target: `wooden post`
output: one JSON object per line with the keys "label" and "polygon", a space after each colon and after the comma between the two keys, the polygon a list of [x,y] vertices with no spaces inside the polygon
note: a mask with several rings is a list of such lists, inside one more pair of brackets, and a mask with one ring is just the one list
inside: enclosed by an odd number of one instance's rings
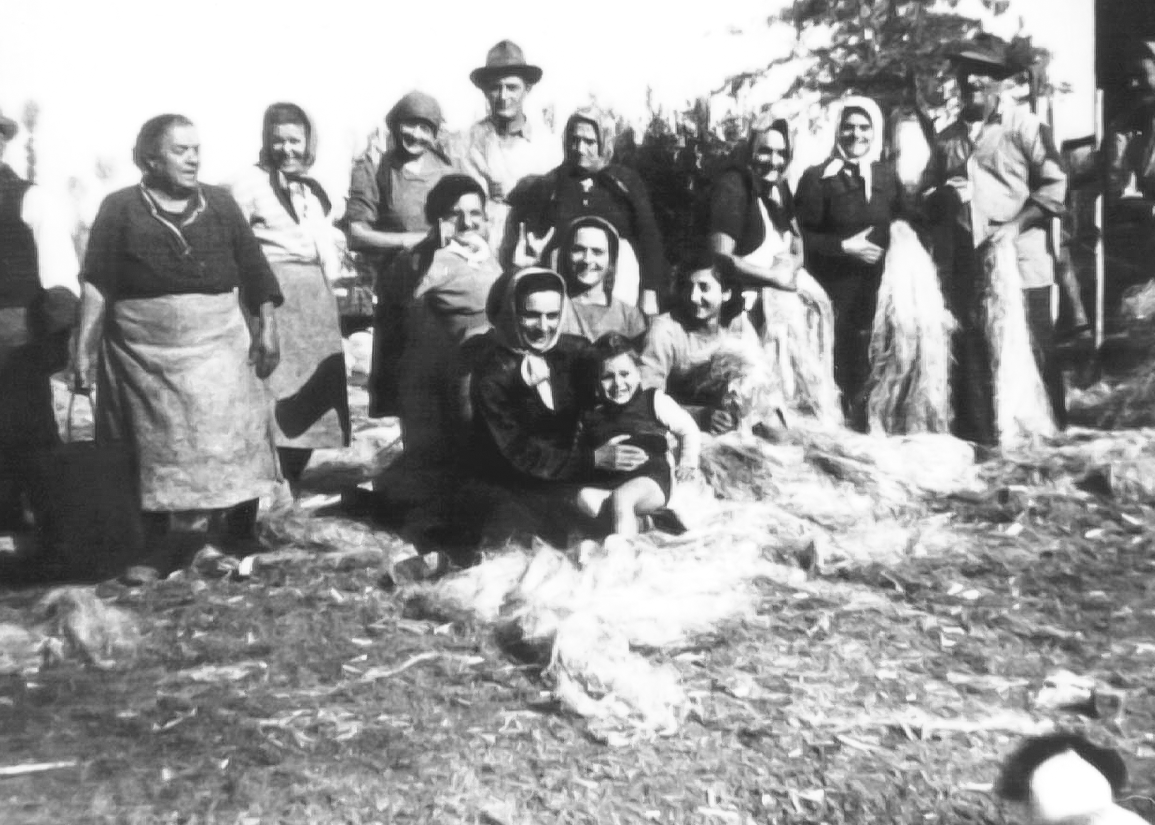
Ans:
{"label": "wooden post", "polygon": [[36,132],[38,125],[40,110],[38,103],[33,100],[28,100],[24,107],[22,119],[26,132],[26,142],[25,146],[26,158],[26,179],[32,183],[36,183],[37,175]]}
{"label": "wooden post", "polygon": [[[1104,239],[1104,193],[1107,186],[1101,185],[1099,194],[1095,197],[1094,220],[1096,229],[1095,250],[1095,305],[1094,328],[1094,346],[1097,354],[1103,343],[1104,333],[1105,260]],[[1104,130],[1104,96],[1102,88],[1096,88],[1094,102],[1095,132],[1095,147],[1103,146]],[[1100,174],[1105,176],[1106,172],[1101,170]]]}

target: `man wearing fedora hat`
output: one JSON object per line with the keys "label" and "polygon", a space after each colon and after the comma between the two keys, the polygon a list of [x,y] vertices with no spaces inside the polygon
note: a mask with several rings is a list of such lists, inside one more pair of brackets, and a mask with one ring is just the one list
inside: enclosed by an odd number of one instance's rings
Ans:
{"label": "man wearing fedora hat", "polygon": [[79,298],[78,266],[68,226],[62,218],[65,212],[47,201],[41,189],[19,177],[11,167],[2,162],[5,148],[18,131],[18,123],[0,114],[0,389],[0,533],[25,528],[21,496],[25,463],[35,451],[59,442],[48,376],[67,365],[70,332],[75,322]]}
{"label": "man wearing fedora hat", "polygon": [[500,248],[508,210],[506,198],[517,183],[527,176],[542,174],[561,162],[561,152],[554,137],[539,123],[530,123],[524,111],[525,98],[543,75],[542,68],[527,63],[521,48],[510,40],[503,40],[488,51],[485,65],[470,72],[470,80],[485,94],[489,115],[472,126],[467,136],[462,167],[484,187],[487,195],[492,247],[496,250]]}
{"label": "man wearing fedora hat", "polygon": [[957,434],[980,444],[997,445],[991,350],[994,343],[987,338],[981,316],[982,257],[988,246],[1010,240],[1015,246],[1031,345],[1057,424],[1065,424],[1062,377],[1052,357],[1054,330],[1052,311],[1055,270],[1048,231],[1053,218],[1063,212],[1067,179],[1047,126],[1026,106],[1016,103],[1009,94],[1015,77],[1029,72],[1035,57],[1028,41],[1018,38],[1008,43],[992,35],[982,34],[956,45],[948,52],[956,71],[960,100],[960,118],[937,135],[923,191],[936,259],[947,304],[960,323],[953,342],[952,396]]}

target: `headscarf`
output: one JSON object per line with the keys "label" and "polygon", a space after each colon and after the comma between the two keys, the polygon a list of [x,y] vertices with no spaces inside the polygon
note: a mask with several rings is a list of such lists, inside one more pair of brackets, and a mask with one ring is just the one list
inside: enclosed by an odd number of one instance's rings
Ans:
{"label": "headscarf", "polygon": [[[533,388],[547,407],[554,410],[548,361],[541,354],[529,348],[523,339],[517,318],[520,301],[528,294],[546,290],[559,292],[562,299],[562,318],[570,310],[564,279],[555,271],[541,266],[531,266],[502,276],[493,286],[487,302],[487,314],[500,346],[521,357],[519,372],[527,387]],[[561,335],[560,322],[545,352],[555,347]]]}
{"label": "headscarf", "polygon": [[[399,129],[402,122],[408,120],[422,121],[433,127],[434,140],[429,146],[429,150],[448,163],[449,159],[445,149],[438,139],[444,121],[440,106],[435,98],[426,93],[414,90],[404,95],[390,110],[386,115],[385,122],[387,133],[384,142],[387,147],[391,143],[395,153],[401,146]],[[379,144],[382,136],[378,133],[376,141],[372,141],[368,153],[371,157],[375,151],[384,151],[378,146],[371,145],[375,142]]]}
{"label": "headscarf", "polygon": [[586,215],[574,219],[565,226],[556,242],[556,248],[558,252],[557,268],[564,280],[569,295],[574,295],[586,291],[587,287],[579,282],[572,270],[568,251],[579,229],[590,227],[602,230],[606,234],[609,257],[608,267],[601,285],[608,297],[612,293],[616,272],[621,237],[612,224],[603,218],[593,215]]}
{"label": "headscarf", "polygon": [[306,170],[313,165],[316,156],[317,136],[312,120],[300,106],[286,102],[279,102],[271,105],[265,110],[262,125],[262,143],[258,165],[269,174],[270,185],[279,202],[296,222],[300,224],[300,217],[296,213],[288,187],[289,183],[298,182],[305,185],[317,198],[327,216],[331,210],[331,202],[321,184],[309,176],[299,173],[290,176],[282,174],[275,164],[272,145],[275,126],[287,123],[300,123],[305,130],[305,148],[302,160]]}
{"label": "headscarf", "polygon": [[262,146],[258,164],[267,169],[274,163],[272,145],[274,128],[279,124],[300,123],[304,127],[306,144],[303,157],[303,165],[308,169],[315,163],[317,140],[315,130],[311,119],[301,107],[289,102],[279,102],[271,105],[265,110],[262,125]]}
{"label": "headscarf", "polygon": [[745,149],[745,154],[748,164],[753,162],[754,142],[756,135],[771,131],[775,131],[783,136],[785,144],[786,166],[790,163],[793,153],[793,143],[788,122],[783,118],[777,118],[771,119],[766,115],[755,120],[751,125],[748,132]]}
{"label": "headscarf", "polygon": [[754,121],[751,125],[743,152],[743,159],[745,170],[755,194],[763,200],[770,218],[776,229],[781,232],[789,228],[793,219],[793,202],[785,176],[785,172],[781,173],[777,182],[770,185],[761,177],[753,173],[754,144],[757,135],[772,131],[778,132],[783,137],[785,145],[786,166],[788,167],[793,157],[793,143],[788,122],[782,118],[771,119],[765,116]]}
{"label": "headscarf", "polygon": [[600,109],[594,106],[588,106],[577,109],[567,120],[563,132],[563,153],[567,155],[573,128],[580,123],[585,123],[593,125],[598,141],[600,164],[596,172],[603,168],[611,162],[613,155],[616,136],[616,124],[613,119]]}
{"label": "headscarf", "polygon": [[869,97],[851,95],[833,104],[832,112],[837,116],[833,119],[836,124],[834,142],[831,157],[823,169],[822,177],[833,177],[842,172],[849,160],[845,155],[839,143],[839,134],[845,118],[852,112],[864,113],[871,122],[873,127],[873,137],[871,146],[864,155],[853,160],[859,167],[859,173],[864,180],[866,196],[869,200],[871,189],[871,164],[880,160],[883,148],[885,134],[885,122],[878,104]]}
{"label": "headscarf", "polygon": [[435,98],[428,94],[420,91],[415,90],[403,95],[387,114],[385,120],[387,127],[395,134],[402,121],[409,120],[418,120],[426,122],[432,126],[435,134],[439,131],[443,121],[441,109]]}

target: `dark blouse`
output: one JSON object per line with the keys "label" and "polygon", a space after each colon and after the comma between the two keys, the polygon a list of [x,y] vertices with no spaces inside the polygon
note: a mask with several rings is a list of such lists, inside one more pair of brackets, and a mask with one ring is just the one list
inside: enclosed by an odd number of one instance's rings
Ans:
{"label": "dark blouse", "polygon": [[630,242],[638,258],[641,288],[665,292],[669,275],[660,232],[642,179],[631,169],[617,165],[610,165],[589,177],[593,184],[588,189],[582,185],[583,176],[576,174],[565,164],[542,176],[523,180],[508,197],[512,209],[506,234],[507,245],[518,240],[517,224],[524,221],[529,232],[542,237],[550,228],[560,229],[578,217],[593,215],[603,218],[614,226],[621,238]]}
{"label": "dark blouse", "polygon": [[420,173],[414,173],[404,168],[404,159],[391,151],[375,161],[368,155],[357,158],[353,166],[347,205],[343,220],[347,223],[364,222],[374,230],[390,232],[424,232],[430,228],[425,218],[424,207],[428,193],[441,178],[453,171],[452,165],[435,152],[430,151],[425,155],[428,159]]}
{"label": "dark blouse", "polygon": [[883,261],[871,266],[853,258],[842,251],[842,241],[866,229],[871,229],[868,239],[885,250],[889,245],[889,228],[892,221],[908,212],[902,187],[890,165],[878,161],[871,165],[872,184],[870,201],[866,199],[863,178],[846,169],[827,177],[822,176],[830,160],[804,171],[793,199],[802,234],[807,269],[820,283],[839,276],[876,275],[882,271]]}
{"label": "dark blouse", "polygon": [[243,304],[256,315],[261,304],[269,302],[279,306],[283,300],[280,288],[242,212],[226,189],[201,184],[198,203],[178,225],[167,221],[139,185],[119,190],[104,199],[92,228],[83,268],[83,280],[98,287],[108,301],[178,294],[223,294],[239,288]]}
{"label": "dark blouse", "polygon": [[723,170],[714,181],[710,190],[710,233],[723,233],[735,241],[734,255],[742,256],[749,255],[760,247],[766,238],[766,231],[759,207],[759,199],[763,202],[771,219],[779,222],[780,231],[790,229],[793,213],[793,203],[788,187],[783,184],[778,185],[780,203],[769,197],[770,187],[759,179],[746,167],[730,166]]}
{"label": "dark blouse", "polygon": [[602,445],[612,438],[624,435],[630,436],[625,443],[640,447],[652,456],[664,457],[668,449],[667,435],[668,429],[658,418],[655,409],[655,396],[657,388],[652,387],[647,389],[639,389],[624,406],[603,401],[584,412],[582,416],[582,440],[591,449]]}
{"label": "dark blouse", "polygon": [[555,409],[547,408],[535,388],[528,387],[521,376],[521,356],[499,345],[491,331],[482,337],[485,350],[474,367],[471,393],[474,416],[474,456],[476,469],[483,475],[511,483],[550,481],[575,481],[588,477],[592,470],[593,454],[580,446],[578,384],[583,354],[587,345],[583,339],[563,334],[555,346],[543,356],[550,367],[550,382]]}

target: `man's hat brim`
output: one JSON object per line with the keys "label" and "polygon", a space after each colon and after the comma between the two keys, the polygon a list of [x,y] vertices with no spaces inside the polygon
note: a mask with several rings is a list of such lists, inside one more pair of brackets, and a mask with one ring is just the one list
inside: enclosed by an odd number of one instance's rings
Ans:
{"label": "man's hat brim", "polygon": [[1009,55],[1010,45],[992,35],[980,35],[977,39],[957,41],[948,48],[947,57],[959,68],[997,78],[1008,77],[1016,72],[1016,68]]}
{"label": "man's hat brim", "polygon": [[1015,69],[1004,62],[989,55],[977,52],[963,52],[950,57],[957,68],[972,73],[991,77],[997,79],[1003,79],[1015,74]]}
{"label": "man's hat brim", "polygon": [[496,66],[488,66],[476,69],[469,74],[471,82],[476,86],[483,89],[494,80],[509,76],[518,76],[529,84],[537,84],[543,76],[543,70],[539,67],[533,65],[523,64],[524,65]]}

